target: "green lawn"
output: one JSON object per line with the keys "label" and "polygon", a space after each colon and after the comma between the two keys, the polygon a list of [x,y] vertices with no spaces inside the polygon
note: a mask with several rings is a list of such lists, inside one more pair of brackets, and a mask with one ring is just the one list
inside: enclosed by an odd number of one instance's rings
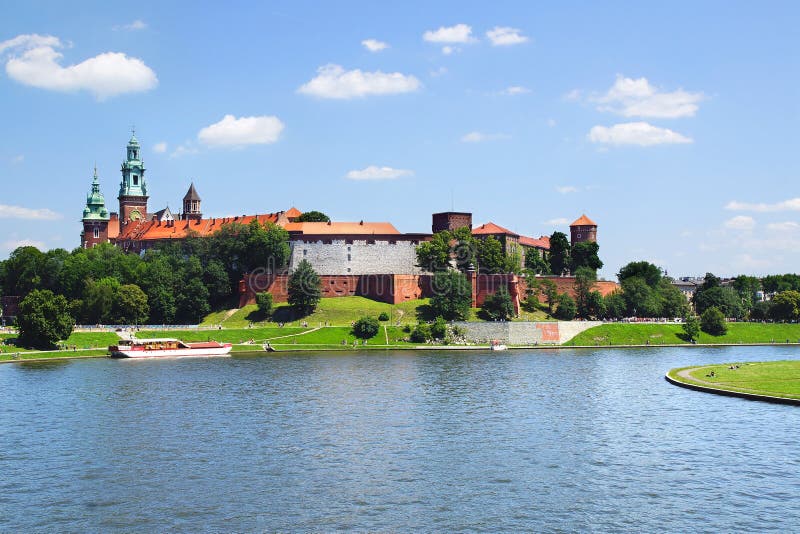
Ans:
{"label": "green lawn", "polygon": [[[94,357],[107,355],[107,348],[99,348],[97,349],[80,350],[74,351],[70,350],[66,351],[48,351],[44,352],[30,351],[24,352],[19,350],[19,356],[18,360],[21,361],[36,359],[49,359],[60,358],[87,357],[92,356]],[[15,360],[14,356],[14,352],[5,352],[0,355],[0,361],[8,361]]]}
{"label": "green lawn", "polygon": [[[110,345],[114,344],[120,339],[114,332],[73,332],[70,336],[64,343],[69,347],[76,347],[80,350],[95,348],[106,348]],[[34,349],[25,348],[14,344],[16,338],[16,334],[2,334],[0,337],[5,344],[0,345],[0,354],[4,354],[20,352],[26,352]]]}
{"label": "green lawn", "polygon": [[[698,367],[675,369],[669,370],[669,376],[677,381],[724,390],[789,398],[800,399],[800,361],[776,361],[774,362],[753,362],[733,364],[720,364]],[[678,375],[682,371],[688,370],[689,378]]]}
{"label": "green lawn", "polygon": [[291,326],[299,326],[304,320],[311,328],[322,325],[343,326],[349,325],[358,318],[365,315],[377,317],[383,311],[391,317],[390,323],[395,325],[398,321],[402,324],[416,323],[418,313],[424,314],[428,299],[411,300],[395,305],[375,301],[362,297],[355,297],[322,298],[314,313],[304,318],[296,318],[292,315],[290,306],[285,303],[277,304],[271,320],[267,321],[258,313],[256,305],[248,305],[238,310],[226,319],[223,319],[228,311],[224,310],[214,312],[205,318],[202,325],[221,324],[226,328],[244,328],[253,322],[259,326],[268,326],[281,323]]}
{"label": "green lawn", "polygon": [[278,337],[298,334],[307,330],[306,328],[269,326],[271,327],[262,327],[214,330],[174,330],[152,331],[141,331],[136,333],[136,337],[141,339],[160,338],[176,338],[187,342],[212,340],[229,343],[243,343],[252,340],[259,343]]}
{"label": "green lawn", "polygon": [[[687,344],[681,324],[619,323],[601,325],[585,331],[566,343],[566,346],[623,345],[644,345],[648,343],[652,345],[667,344]],[[787,339],[792,343],[800,341],[800,324],[742,323],[728,323],[728,333],[722,336],[712,336],[703,332],[696,341],[701,344],[778,343],[785,343]]]}

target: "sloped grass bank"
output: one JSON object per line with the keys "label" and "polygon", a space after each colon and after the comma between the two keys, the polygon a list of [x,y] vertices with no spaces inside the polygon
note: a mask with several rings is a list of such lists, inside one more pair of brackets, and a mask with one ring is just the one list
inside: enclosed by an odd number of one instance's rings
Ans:
{"label": "sloped grass bank", "polygon": [[[567,346],[591,346],[689,344],[680,324],[626,323],[602,324],[583,332],[563,345]],[[720,336],[713,336],[702,332],[696,341],[700,344],[758,344],[800,342],[800,324],[744,323],[729,323],[727,334]]]}
{"label": "sloped grass bank", "polygon": [[800,361],[774,361],[770,362],[755,362],[719,364],[704,366],[673,369],[668,372],[669,378],[680,383],[727,392],[732,392],[800,400]]}

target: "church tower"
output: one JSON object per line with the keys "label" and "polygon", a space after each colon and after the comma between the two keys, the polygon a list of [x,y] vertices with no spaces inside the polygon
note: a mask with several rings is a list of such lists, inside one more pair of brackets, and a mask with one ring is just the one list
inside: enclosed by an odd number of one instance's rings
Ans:
{"label": "church tower", "polygon": [[104,198],[100,190],[100,186],[96,166],[90,193],[87,196],[86,206],[83,212],[82,223],[83,221],[83,231],[81,235],[81,244],[82,248],[91,248],[101,243],[105,243],[109,241],[109,225],[110,215],[106,208]]}
{"label": "church tower", "polygon": [[182,218],[185,220],[196,220],[198,221],[202,219],[201,206],[201,200],[192,182],[188,191],[183,199],[183,214]]}
{"label": "church tower", "polygon": [[127,156],[121,167],[122,179],[118,198],[120,207],[120,231],[131,222],[146,221],[148,217],[147,210],[148,195],[144,176],[145,170],[141,156],[141,146],[133,133],[127,145]]}

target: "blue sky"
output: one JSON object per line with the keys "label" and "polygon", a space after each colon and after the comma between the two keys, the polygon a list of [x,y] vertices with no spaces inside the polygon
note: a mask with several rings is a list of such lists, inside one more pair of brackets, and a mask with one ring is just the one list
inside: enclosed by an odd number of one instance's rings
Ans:
{"label": "blue sky", "polygon": [[675,275],[796,272],[800,253],[800,194],[798,186],[800,48],[797,37],[800,7],[796,2],[674,2],[667,4],[623,2],[401,2],[236,2],[224,7],[175,2],[68,3],[28,1],[5,5],[0,27],[0,184],[0,258],[19,244],[34,243],[45,248],[78,246],[81,213],[96,162],[108,208],[116,210],[120,166],[132,124],[143,147],[152,209],[177,208],[190,182],[195,181],[207,216],[272,212],[292,207],[324,211],[337,220],[390,221],[403,232],[430,231],[430,213],[451,209],[473,212],[475,225],[489,220],[523,234],[537,236],[561,230],[584,212],[598,223],[604,275],[610,278],[627,261],[646,259]]}

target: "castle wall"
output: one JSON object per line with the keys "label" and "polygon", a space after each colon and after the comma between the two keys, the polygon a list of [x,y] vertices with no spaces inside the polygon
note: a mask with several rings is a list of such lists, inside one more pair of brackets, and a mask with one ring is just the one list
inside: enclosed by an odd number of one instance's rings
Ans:
{"label": "castle wall", "polygon": [[413,241],[403,240],[376,240],[372,242],[365,240],[349,240],[341,239],[319,240],[311,241],[298,239],[290,241],[291,253],[289,268],[294,270],[303,259],[307,260],[319,275],[354,275],[398,273],[403,274],[421,274],[422,270],[416,266],[416,245]]}

